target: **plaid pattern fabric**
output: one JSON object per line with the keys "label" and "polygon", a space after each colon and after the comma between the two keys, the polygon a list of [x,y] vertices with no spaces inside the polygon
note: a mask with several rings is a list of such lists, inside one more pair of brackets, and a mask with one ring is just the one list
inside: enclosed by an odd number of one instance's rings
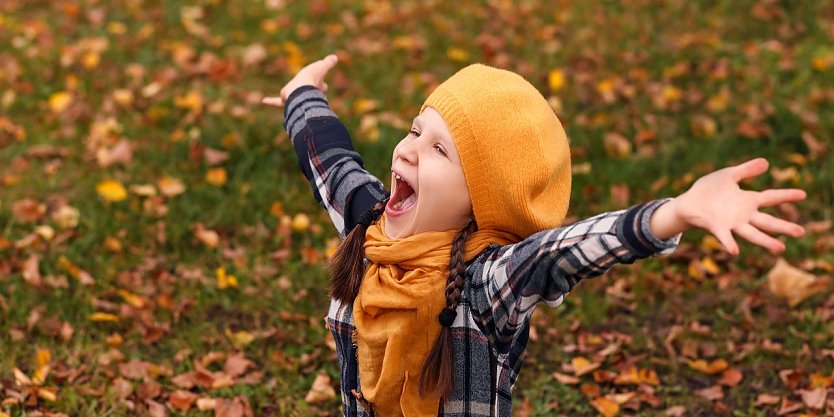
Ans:
{"label": "plaid pattern fabric", "polygon": [[[673,252],[681,235],[662,241],[651,234],[648,224],[652,212],[668,200],[657,200],[625,210],[606,213],[569,225],[539,232],[516,244],[502,246],[492,245],[466,265],[466,283],[452,329],[455,357],[455,388],[448,401],[438,405],[438,415],[446,417],[512,416],[512,389],[520,370],[529,335],[529,318],[539,301],[556,308],[580,280],[600,275],[618,263],[631,263],[641,258]],[[359,215],[388,194],[380,181],[363,169],[363,161],[353,148],[349,134],[329,105],[323,93],[312,87],[302,87],[291,94],[285,106],[285,126],[293,142],[301,169],[310,182],[316,200],[326,209],[341,237],[350,231]],[[352,394],[352,389],[361,392],[356,353],[352,340],[353,330],[352,307],[332,299],[326,320],[335,340],[340,372],[341,393],[344,415],[350,417],[372,416]]]}

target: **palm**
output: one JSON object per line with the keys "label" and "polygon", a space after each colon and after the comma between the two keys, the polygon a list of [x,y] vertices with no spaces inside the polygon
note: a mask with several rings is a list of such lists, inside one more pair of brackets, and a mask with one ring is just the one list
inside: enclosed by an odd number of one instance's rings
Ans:
{"label": "palm", "polygon": [[733,237],[734,234],[753,243],[766,248],[773,252],[782,252],[785,244],[769,235],[771,233],[786,234],[797,238],[805,232],[801,226],[760,211],[761,208],[771,207],[786,202],[802,200],[806,197],[804,191],[796,189],[770,189],[759,192],[744,190],[739,187],[739,182],[759,175],[767,171],[768,163],[763,159],[755,159],[739,165],[719,170],[700,178],[687,192],[680,196],[680,201],[677,208],[679,216],[689,225],[704,229],[711,233],[733,254],[738,254],[738,247]]}

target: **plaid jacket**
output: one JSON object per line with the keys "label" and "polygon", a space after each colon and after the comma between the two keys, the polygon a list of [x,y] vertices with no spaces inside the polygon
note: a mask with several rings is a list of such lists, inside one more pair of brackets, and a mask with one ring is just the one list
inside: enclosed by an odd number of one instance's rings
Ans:
{"label": "plaid jacket", "polygon": [[[455,388],[448,402],[438,405],[438,415],[449,417],[512,416],[512,390],[520,369],[528,340],[530,315],[540,301],[555,308],[581,279],[599,276],[617,263],[631,263],[640,258],[672,252],[677,245],[680,235],[662,242],[650,233],[648,222],[652,212],[667,200],[658,200],[624,210],[606,213],[569,225],[539,232],[518,243],[504,246],[491,245],[466,265],[465,287],[452,329],[455,357]],[[328,212],[341,237],[352,229],[359,215],[388,194],[381,181],[363,169],[363,161],[353,148],[349,133],[329,106],[324,94],[312,87],[302,87],[291,93],[285,106],[284,125],[292,140],[301,169],[310,182],[315,198]],[[344,415],[350,417],[374,415],[350,394],[353,389],[361,392],[356,353],[351,336],[355,328],[352,316],[352,307],[332,299],[326,319],[335,341],[340,371],[341,395]]]}

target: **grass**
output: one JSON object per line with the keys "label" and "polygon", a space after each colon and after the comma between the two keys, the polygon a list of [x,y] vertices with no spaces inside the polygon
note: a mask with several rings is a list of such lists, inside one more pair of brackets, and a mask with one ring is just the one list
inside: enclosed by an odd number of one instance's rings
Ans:
{"label": "grass", "polygon": [[[154,400],[167,405],[171,415],[205,415],[192,406],[186,413],[169,405],[174,376],[194,369],[194,361],[214,352],[243,351],[262,375],[260,382],[219,389],[191,388],[202,398],[246,397],[257,416],[336,415],[339,397],[310,405],[303,399],[319,372],[327,373],[337,388],[338,369],[334,352],[327,345],[322,318],[327,308],[324,255],[336,236],[301,175],[278,111],[258,104],[261,96],[276,93],[301,65],[337,50],[343,58],[329,79],[331,104],[347,125],[370,172],[385,179],[393,146],[406,132],[377,118],[385,110],[406,121],[415,116],[430,88],[470,62],[484,62],[521,72],[552,101],[570,137],[574,165],[587,167],[575,175],[570,213],[574,219],[684,191],[699,174],[755,156],[766,156],[776,170],[748,184],[752,188],[799,186],[808,191],[809,199],[795,208],[801,223],[832,221],[834,167],[830,155],[834,118],[833,8],[824,2],[683,1],[573,2],[389,2],[212,0],[200,2],[136,0],[47,2],[10,0],[0,9],[0,170],[0,383],[6,400],[22,390],[15,382],[14,367],[31,376],[37,368],[36,349],[50,351],[52,370],[44,385],[58,387],[57,401],[1,402],[0,412],[16,416],[46,410],[74,415],[130,415],[148,407],[135,379],[128,400],[118,400],[112,389],[121,364],[136,358],[173,370],[156,378],[164,392]],[[779,378],[779,369],[802,370],[801,389],[809,388],[809,374],[832,374],[831,288],[792,308],[768,293],[765,276],[775,259],[748,244],[736,260],[699,247],[703,234],[691,233],[675,256],[614,269],[610,274],[581,284],[560,309],[539,308],[532,323],[539,338],[532,342],[515,393],[517,415],[592,415],[596,413],[581,384],[599,384],[603,394],[635,390],[583,376],[580,385],[559,384],[551,375],[578,354],[592,356],[596,348],[581,349],[576,345],[592,335],[626,335],[618,353],[603,360],[602,369],[618,371],[627,364],[655,370],[661,382],[653,391],[659,402],[624,410],[622,414],[661,415],[670,407],[682,404],[690,415],[764,416],[774,414],[779,406],[755,405],[760,393],[802,399]],[[784,257],[818,275],[832,275],[831,229],[791,242]],[[96,185],[109,178],[129,185],[156,184],[165,175],[181,180],[186,190],[177,196],[144,197],[131,192],[125,201],[107,202],[96,193]],[[697,358],[726,360],[745,377],[719,401],[707,401],[691,392],[714,385],[719,376],[691,370],[686,361]],[[208,164],[198,161],[199,145],[227,152],[225,184],[207,183]],[[104,167],[96,162],[96,151],[128,138],[134,153],[131,162]],[[25,198],[44,205],[46,214],[30,222],[14,213],[15,203]],[[698,279],[687,272],[691,261],[714,258],[721,272]],[[63,229],[51,216],[64,203],[80,213],[76,227]],[[603,138],[612,131],[623,135],[632,146],[627,155],[611,154]],[[24,262],[37,255],[39,274],[50,283],[35,287],[24,279]],[[63,256],[95,278],[93,285],[83,286],[59,260]],[[209,248],[194,235],[198,223],[218,233],[219,245]],[[238,288],[218,289],[215,273],[222,266],[239,280]],[[293,230],[281,225],[300,213],[310,216],[312,227]],[[49,100],[62,91],[71,95],[67,107],[55,112]],[[246,47],[262,44],[266,56],[246,64]],[[675,326],[680,328],[672,358],[663,343]],[[558,89],[547,85],[551,70],[563,72],[566,82]],[[143,308],[131,307],[119,289],[146,299]],[[119,315],[117,322],[91,322],[94,311]],[[31,237],[39,225],[51,225],[56,237]],[[360,99],[376,100],[376,108],[362,113],[353,104]],[[125,357],[108,365],[100,362],[114,348]],[[628,190],[626,201],[611,196],[615,184]],[[66,151],[34,155],[36,144]],[[236,331],[255,337],[248,344],[232,337]],[[119,90],[132,92],[132,99],[119,102]],[[73,329],[70,337],[61,336],[61,325]],[[828,149],[819,154],[811,137]],[[198,103],[188,103],[188,93],[197,93]]]}

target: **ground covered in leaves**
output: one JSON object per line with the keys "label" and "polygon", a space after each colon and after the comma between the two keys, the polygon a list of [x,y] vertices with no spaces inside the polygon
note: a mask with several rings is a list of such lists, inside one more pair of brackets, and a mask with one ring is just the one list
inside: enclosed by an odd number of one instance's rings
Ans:
{"label": "ground covered in leaves", "polygon": [[391,152],[432,87],[468,63],[481,62],[518,71],[539,87],[566,126],[572,145],[574,184],[570,215],[574,219],[683,191],[700,174],[756,155],[771,160],[770,172],[749,187],[803,187],[809,200],[773,210],[808,227],[807,236],[790,242],[782,260],[747,245],[738,258],[729,258],[712,238],[692,232],[673,256],[617,268],[606,276],[580,284],[562,308],[537,310],[532,320],[530,349],[515,394],[517,416],[572,415],[707,416],[823,415],[834,411],[834,318],[831,137],[834,132],[834,4],[822,1],[733,0],[530,1],[152,0],[1,1],[0,10],[0,416],[119,415],[184,416],[331,416],[339,413],[337,360],[322,319],[327,307],[325,261],[339,242],[325,214],[315,203],[299,170],[278,110],[258,104],[308,62],[335,51],[342,59],[329,79],[331,103],[349,127],[370,171],[387,180]]}

